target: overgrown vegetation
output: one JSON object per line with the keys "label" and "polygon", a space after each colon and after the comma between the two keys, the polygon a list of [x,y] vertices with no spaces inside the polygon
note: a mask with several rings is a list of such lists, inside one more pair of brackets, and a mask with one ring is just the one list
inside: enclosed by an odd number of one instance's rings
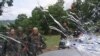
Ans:
{"label": "overgrown vegetation", "polygon": [[[10,27],[15,27],[15,28],[20,26],[24,28],[25,29],[27,29],[31,27],[31,28],[35,26],[36,27],[38,27],[41,31],[42,33],[46,34],[50,33],[51,30],[50,30],[48,26],[52,25],[57,27],[57,26],[54,21],[53,21],[49,15],[49,13],[52,14],[55,19],[61,23],[64,21],[65,21],[67,22],[70,29],[73,30],[77,27],[75,25],[72,21],[68,20],[68,12],[70,12],[70,11],[76,14],[77,16],[78,17],[74,17],[79,20],[84,24],[84,26],[85,29],[89,29],[93,27],[94,28],[99,28],[100,26],[100,8],[99,10],[100,6],[100,1],[98,0],[93,1],[95,0],[84,0],[83,2],[80,0],[75,0],[77,1],[73,3],[72,8],[68,10],[64,10],[63,3],[64,5],[64,1],[63,0],[59,0],[56,4],[49,6],[48,9],[44,9],[40,6],[41,7],[36,7],[34,10],[33,8],[32,15],[31,17],[27,17],[27,15],[25,14],[19,14],[16,20],[15,19],[15,24],[11,24]],[[87,23],[89,24],[85,24],[83,23]]]}

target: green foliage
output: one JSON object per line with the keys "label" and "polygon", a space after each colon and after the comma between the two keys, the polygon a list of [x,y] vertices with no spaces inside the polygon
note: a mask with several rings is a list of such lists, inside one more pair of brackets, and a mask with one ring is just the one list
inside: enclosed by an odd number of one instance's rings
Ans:
{"label": "green foliage", "polygon": [[41,8],[37,8],[37,6],[32,12],[32,17],[29,19],[32,20],[33,26],[39,27],[42,19],[43,19],[43,14],[41,10]]}
{"label": "green foliage", "polygon": [[64,11],[63,4],[64,4],[63,1],[64,0],[60,1],[60,0],[55,4],[53,5],[48,7],[48,12],[53,15],[56,19],[56,20],[61,21],[62,21],[63,18],[62,17],[67,15],[65,9]]}
{"label": "green foliage", "polygon": [[[67,15],[65,11],[63,8],[64,1],[63,0],[59,0],[57,3],[48,7],[47,11],[44,11],[44,9],[42,7],[37,7],[32,11],[32,16],[30,17],[29,18],[25,14],[20,14],[20,15],[18,15],[17,19],[15,20],[15,23],[18,28],[18,26],[21,26],[25,28],[28,28],[28,27],[38,27],[39,29],[42,30],[42,31],[44,34],[47,34],[49,32],[49,27],[48,27],[49,25],[55,25],[55,24],[49,15],[49,13],[51,13],[60,22],[63,21],[65,18],[62,17]],[[47,11],[49,11],[47,12]],[[48,12],[50,12],[48,13]]]}
{"label": "green foliage", "polygon": [[[57,27],[57,26],[54,21],[53,21],[49,15],[49,13],[58,21],[61,23],[61,22],[66,21],[67,21],[68,25],[71,29],[75,29],[76,27],[74,23],[68,20],[67,19],[67,14],[65,9],[64,11],[63,3],[64,5],[64,1],[62,0],[57,0],[59,1],[55,4],[48,7],[49,8],[44,10],[42,7],[35,7],[37,8],[33,9],[32,14],[32,16],[28,18],[25,14],[19,14],[16,20],[15,21],[15,26],[18,26],[16,27],[20,26],[24,28],[33,27],[37,27],[41,30],[43,31],[40,31],[46,34],[48,33],[50,29],[49,28],[48,26],[52,25]],[[95,0],[84,0],[84,2],[83,2],[80,0],[76,0],[75,4],[74,2],[72,6],[73,7],[70,11],[74,13],[78,16],[80,21],[83,23],[93,21],[94,25],[91,24],[91,23],[87,25],[86,24],[86,28],[88,25],[89,27],[94,26],[95,25],[100,26],[100,14],[98,12],[99,12],[99,8],[97,7],[100,7],[100,1],[98,0],[93,1]],[[94,9],[98,11],[96,12],[94,10]],[[68,9],[67,12],[69,11]]]}
{"label": "green foliage", "polygon": [[5,32],[6,31],[6,27],[4,25],[0,25],[0,32]]}
{"label": "green foliage", "polygon": [[[18,15],[16,21],[15,19],[15,24],[10,24],[9,27],[15,27],[15,28],[20,26],[26,29],[30,28],[29,27],[33,28],[31,27],[37,27],[41,30],[43,30],[40,32],[44,32],[42,33],[47,34],[49,31],[50,30],[48,26],[52,25],[57,27],[57,26],[54,21],[53,21],[49,15],[49,13],[58,21],[61,23],[64,21],[67,21],[68,25],[71,29],[75,29],[76,27],[74,23],[68,20],[67,19],[67,15],[69,14],[65,13],[70,11],[74,13],[79,17],[78,19],[83,23],[92,21],[94,24],[90,24],[92,23],[86,25],[86,28],[88,25],[88,28],[92,26],[96,26],[100,27],[100,13],[99,9],[100,5],[100,0],[94,0],[96,1],[92,0],[84,0],[84,2],[80,1],[82,0],[77,0],[75,1],[77,2],[73,3],[72,8],[71,10],[66,10],[68,11],[64,10],[63,3],[64,5],[64,0],[57,0],[59,1],[55,4],[48,7],[49,8],[44,10],[42,7],[36,7],[34,10],[33,8],[32,15],[31,17],[27,17],[26,14],[20,14]],[[0,26],[1,29],[6,29],[2,27],[4,26]]]}
{"label": "green foliage", "polygon": [[29,22],[30,21],[25,21],[28,19],[26,15],[24,14],[20,14],[20,16],[19,14],[17,18],[19,18],[15,20],[15,23],[17,27],[20,26],[25,27],[26,24],[27,26],[27,22]]}
{"label": "green foliage", "polygon": [[[78,17],[77,19],[81,21],[84,26],[84,28],[88,28],[89,30],[89,28],[95,26],[99,26],[96,24],[100,19],[100,10],[99,12],[100,4],[100,0],[94,0],[96,1],[92,0],[83,0],[85,1],[80,0],[76,0],[75,4],[74,2],[72,6],[71,12],[75,13]],[[84,24],[88,22],[89,22],[88,24]]]}

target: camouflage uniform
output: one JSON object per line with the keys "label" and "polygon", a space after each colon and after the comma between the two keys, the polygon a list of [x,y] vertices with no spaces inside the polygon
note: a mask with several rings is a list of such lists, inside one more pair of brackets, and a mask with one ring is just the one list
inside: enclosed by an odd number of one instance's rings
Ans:
{"label": "camouflage uniform", "polygon": [[[43,39],[42,35],[38,34],[40,35],[34,35],[34,34],[30,36],[30,41],[29,39],[30,43],[30,46],[29,50],[33,52],[33,56],[35,54],[36,55],[42,53],[42,49],[46,48],[46,45]],[[31,49],[34,48],[33,50]]]}
{"label": "camouflage uniform", "polygon": [[18,35],[18,39],[21,43],[22,41],[22,45],[18,45],[18,52],[20,56],[27,56],[27,53],[24,51],[23,50],[25,47],[25,43],[27,40],[27,35],[25,34],[21,34],[23,35]]}
{"label": "camouflage uniform", "polygon": [[[14,42],[16,41],[10,40],[9,41],[7,44],[7,55],[10,56],[17,56],[18,48],[18,43]],[[13,38],[17,40],[18,40],[18,37],[16,36],[11,37]]]}

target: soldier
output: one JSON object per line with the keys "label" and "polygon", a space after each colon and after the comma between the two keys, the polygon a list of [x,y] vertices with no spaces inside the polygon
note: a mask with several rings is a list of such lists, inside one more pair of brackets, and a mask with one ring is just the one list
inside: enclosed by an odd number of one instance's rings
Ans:
{"label": "soldier", "polygon": [[[46,45],[41,34],[39,32],[37,27],[34,27],[32,32],[30,36],[30,38],[31,48],[35,47],[33,48],[35,48],[33,52],[34,52],[35,56],[36,55],[40,53],[42,53],[42,49],[46,48]],[[29,49],[31,50],[33,49]]]}
{"label": "soldier", "polygon": [[[14,41],[9,39],[8,43],[7,44],[7,55],[10,56],[17,56],[18,48],[17,46],[19,45]],[[9,35],[8,36],[17,40],[18,38],[16,34],[15,29],[11,29]]]}
{"label": "soldier", "polygon": [[18,51],[19,55],[24,56],[28,55],[27,54],[27,50],[25,49],[29,47],[26,47],[27,42],[28,44],[27,40],[27,36],[24,32],[23,34],[23,30],[22,27],[18,27],[17,33],[18,39],[22,44],[21,46],[19,43],[18,47]]}

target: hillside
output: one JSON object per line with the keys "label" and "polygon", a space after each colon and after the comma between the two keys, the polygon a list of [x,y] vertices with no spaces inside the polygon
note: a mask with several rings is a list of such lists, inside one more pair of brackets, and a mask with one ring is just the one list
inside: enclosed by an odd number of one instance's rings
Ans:
{"label": "hillside", "polygon": [[15,21],[16,20],[0,20],[0,25],[5,25],[11,23],[13,23],[14,25]]}

